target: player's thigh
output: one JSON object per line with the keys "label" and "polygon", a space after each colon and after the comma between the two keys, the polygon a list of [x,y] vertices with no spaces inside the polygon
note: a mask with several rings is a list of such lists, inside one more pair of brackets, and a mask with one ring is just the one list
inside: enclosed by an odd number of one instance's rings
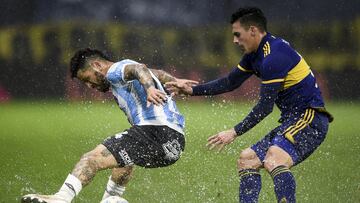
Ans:
{"label": "player's thigh", "polygon": [[326,115],[320,113],[316,113],[312,122],[293,136],[295,148],[299,157],[295,164],[301,163],[303,160],[307,159],[310,155],[314,153],[315,151],[323,142],[325,140],[328,129],[328,119]]}
{"label": "player's thigh", "polygon": [[257,169],[261,167],[262,165],[261,161],[257,155],[254,150],[249,147],[250,148],[247,148],[241,152],[238,161],[237,159],[237,164],[238,170],[249,169]]}
{"label": "player's thigh", "polygon": [[103,143],[115,157],[119,167],[123,167],[127,166],[136,165],[149,168],[168,166],[176,162],[179,158],[182,151],[184,150],[185,142],[184,136],[176,131],[166,126],[152,126],[134,126],[127,130],[105,140]]}
{"label": "player's thigh", "polygon": [[[263,167],[263,163],[265,159],[266,154],[269,148],[273,145],[272,143],[273,139],[278,131],[280,126],[271,131],[260,140],[249,148],[252,151],[247,150],[245,151],[244,149],[244,155],[249,154],[251,159],[254,160],[253,165],[254,163],[256,167]],[[254,152],[256,156],[256,158],[254,158],[254,157]],[[247,152],[251,152],[252,153],[247,153]],[[257,165],[261,164],[260,165],[260,166]]]}
{"label": "player's thigh", "polygon": [[270,172],[275,168],[278,166],[284,166],[288,168],[292,167],[294,163],[291,156],[283,149],[278,146],[274,145],[268,149],[264,162],[264,166],[266,170]]}
{"label": "player's thigh", "polygon": [[[291,126],[293,127],[292,130],[279,131],[278,135],[276,135],[272,141],[273,145],[277,146],[287,153],[291,158],[293,162],[292,166],[293,165],[299,164],[313,153],[320,145],[325,139],[328,128],[328,120],[327,116],[321,113],[315,112],[313,116],[312,122],[306,125],[296,125],[300,122],[293,123],[293,125],[283,127],[288,127],[283,129],[291,129]],[[275,152],[271,152],[271,154],[278,154]],[[269,165],[269,169],[273,167]],[[272,156],[269,155],[269,157],[274,157]],[[270,161],[269,164],[274,165],[270,163]]]}

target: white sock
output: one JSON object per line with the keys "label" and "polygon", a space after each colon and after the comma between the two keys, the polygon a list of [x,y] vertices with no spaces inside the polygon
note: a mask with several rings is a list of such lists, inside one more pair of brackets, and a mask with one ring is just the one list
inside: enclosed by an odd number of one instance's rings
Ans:
{"label": "white sock", "polygon": [[71,174],[69,174],[64,182],[64,183],[60,189],[56,194],[62,197],[68,201],[69,202],[71,202],[76,195],[78,195],[82,188],[82,184],[80,180],[76,177]]}
{"label": "white sock", "polygon": [[125,191],[125,186],[121,186],[121,185],[115,183],[111,178],[111,176],[110,175],[104,194],[102,200],[104,200],[106,198],[110,196],[122,196]]}

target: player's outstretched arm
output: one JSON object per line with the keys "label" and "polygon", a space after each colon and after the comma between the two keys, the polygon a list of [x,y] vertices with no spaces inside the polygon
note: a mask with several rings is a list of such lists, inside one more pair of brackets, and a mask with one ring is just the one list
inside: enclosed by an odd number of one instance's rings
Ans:
{"label": "player's outstretched arm", "polygon": [[[177,94],[186,95],[190,95],[192,92],[192,88],[193,86],[198,84],[198,81],[191,80],[185,79],[180,79],[175,77],[163,70],[151,69],[151,70],[159,80],[162,84],[164,84],[168,91],[172,93],[172,95],[179,95]],[[183,88],[174,87],[175,83],[177,86],[181,86]]]}
{"label": "player's outstretched arm", "polygon": [[262,85],[260,95],[260,99],[256,106],[252,110],[246,117],[243,121],[238,124],[233,128],[219,133],[208,138],[208,142],[207,145],[210,149],[217,148],[220,150],[225,146],[231,143],[239,136],[243,134],[252,128],[256,125],[268,115],[272,112],[274,104],[278,94],[282,87],[282,83],[275,83],[277,84]]}
{"label": "player's outstretched arm", "polygon": [[146,66],[145,64],[129,64],[125,66],[124,71],[124,78],[126,81],[131,80],[137,79],[142,84],[145,89],[147,93],[147,101],[156,105],[165,104],[163,103],[167,100],[165,93],[157,89],[156,88],[153,79],[149,70]]}
{"label": "player's outstretched arm", "polygon": [[240,86],[244,81],[252,75],[252,73],[245,73],[238,69],[239,68],[235,68],[226,76],[218,79],[202,84],[201,84],[194,86],[190,86],[187,84],[183,82],[167,82],[166,84],[166,88],[171,92],[182,91],[186,93],[188,95],[196,96],[207,95],[215,95],[225,93],[233,90]]}
{"label": "player's outstretched arm", "polygon": [[168,82],[173,82],[177,81],[177,78],[173,76],[165,71],[157,69],[150,69],[153,74],[157,77],[162,84],[164,84]]}

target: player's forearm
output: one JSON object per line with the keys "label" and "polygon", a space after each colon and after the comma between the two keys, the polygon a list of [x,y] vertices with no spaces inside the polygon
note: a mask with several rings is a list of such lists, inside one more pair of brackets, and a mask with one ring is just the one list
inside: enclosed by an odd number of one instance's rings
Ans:
{"label": "player's forearm", "polygon": [[192,96],[211,95],[216,95],[231,91],[233,89],[229,84],[227,77],[224,77],[210,82],[194,86]]}
{"label": "player's forearm", "polygon": [[177,78],[173,76],[165,71],[156,69],[151,69],[151,70],[163,85],[164,84],[167,82],[172,82],[176,81]]}
{"label": "player's forearm", "polygon": [[273,109],[278,93],[280,90],[282,86],[282,84],[278,83],[279,84],[267,85],[263,85],[260,92],[260,99],[258,103],[257,104],[247,116],[244,120],[234,127],[235,131],[238,136],[245,133],[249,130],[255,126],[271,113]]}
{"label": "player's forearm", "polygon": [[193,91],[192,95],[194,96],[207,95],[215,95],[225,93],[233,90],[240,86],[244,81],[252,75],[251,73],[245,73],[241,72],[238,68],[234,68],[227,76],[207,83],[198,85],[193,87]]}
{"label": "player's forearm", "polygon": [[273,106],[262,106],[261,104],[257,104],[252,110],[243,121],[238,124],[234,127],[234,129],[237,135],[239,136],[245,133],[249,130],[253,128],[255,126],[260,122],[272,112]]}
{"label": "player's forearm", "polygon": [[137,79],[143,86],[146,90],[150,88],[151,87],[155,87],[155,85],[153,79],[149,70],[144,64],[130,64],[132,65],[127,65],[125,70],[124,73],[125,80],[130,80]]}

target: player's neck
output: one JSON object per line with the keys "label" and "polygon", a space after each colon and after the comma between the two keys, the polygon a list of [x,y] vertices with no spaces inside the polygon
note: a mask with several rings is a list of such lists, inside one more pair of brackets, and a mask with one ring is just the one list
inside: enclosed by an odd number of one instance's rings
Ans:
{"label": "player's neck", "polygon": [[260,45],[263,39],[267,34],[267,32],[260,32],[256,40],[256,44],[257,44],[256,48],[254,52],[258,52],[257,51],[260,47]]}
{"label": "player's neck", "polygon": [[108,61],[106,61],[104,67],[99,71],[104,75],[106,75],[111,66],[115,63],[114,62]]}

